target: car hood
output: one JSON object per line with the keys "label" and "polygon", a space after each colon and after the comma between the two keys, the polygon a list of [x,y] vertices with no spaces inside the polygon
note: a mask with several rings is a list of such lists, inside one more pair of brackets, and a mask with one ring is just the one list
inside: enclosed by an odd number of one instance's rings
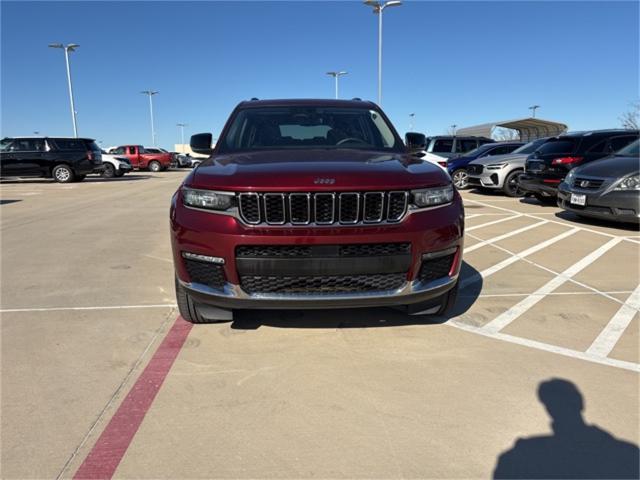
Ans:
{"label": "car hood", "polygon": [[518,162],[524,165],[525,161],[529,154],[505,154],[503,155],[498,155],[480,158],[475,160],[469,163],[476,165],[486,165],[498,163],[507,163]]}
{"label": "car hood", "polygon": [[450,184],[449,176],[437,166],[408,154],[348,149],[311,149],[302,151],[298,150],[277,150],[217,155],[213,156],[201,164],[186,181],[187,185],[197,188],[214,189],[273,191],[312,191],[323,190],[334,191],[359,190],[387,190],[417,188]]}
{"label": "car hood", "polygon": [[577,168],[575,174],[580,175],[608,178],[618,178],[632,174],[638,174],[640,167],[640,158],[635,157],[610,156],[589,163]]}

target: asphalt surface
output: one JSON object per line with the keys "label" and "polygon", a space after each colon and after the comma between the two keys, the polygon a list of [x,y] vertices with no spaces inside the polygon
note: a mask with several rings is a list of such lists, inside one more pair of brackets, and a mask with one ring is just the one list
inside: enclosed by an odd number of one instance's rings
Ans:
{"label": "asphalt surface", "polygon": [[460,298],[451,319],[413,318],[388,309],[242,312],[233,323],[191,326],[176,316],[167,212],[170,198],[186,172],[137,173],[113,180],[90,179],[79,184],[61,185],[42,180],[0,184],[1,278],[1,478],[404,478],[460,478],[570,476],[633,474],[639,440],[640,306],[640,233],[634,228],[584,221],[533,201],[464,191],[468,227]]}

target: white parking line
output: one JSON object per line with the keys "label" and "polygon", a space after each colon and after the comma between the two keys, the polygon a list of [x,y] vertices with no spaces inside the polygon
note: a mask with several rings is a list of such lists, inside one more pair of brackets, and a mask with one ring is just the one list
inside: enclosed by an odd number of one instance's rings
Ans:
{"label": "white parking line", "polygon": [[553,291],[559,287],[572,277],[591,264],[616,245],[622,241],[620,237],[612,239],[564,271],[541,287],[533,294],[527,297],[482,327],[484,331],[491,333],[497,333],[530,309],[549,293]]}
{"label": "white parking line", "polygon": [[152,308],[175,308],[177,304],[153,304],[151,305],[133,305],[111,306],[98,306],[76,307],[58,307],[28,308],[6,309],[0,309],[0,313],[36,312],[63,311],[101,310],[137,309]]}
{"label": "white parking line", "polygon": [[452,327],[491,338],[532,348],[594,363],[615,367],[636,372],[640,372],[640,365],[635,363],[631,362],[593,355],[588,353],[548,344],[503,333],[487,331],[483,327],[479,327],[463,323],[457,320],[450,320],[444,324]]}
{"label": "white parking line", "polygon": [[466,228],[467,231],[472,231],[481,228],[500,223],[524,216],[522,214],[518,214],[518,215],[511,216],[488,222],[478,225],[471,226]]}
{"label": "white parking line", "polygon": [[[460,288],[462,289],[471,284],[481,280],[520,260],[541,250],[578,232],[579,228],[573,228],[545,241],[540,243],[521,252],[517,253],[493,266],[460,281]],[[470,248],[474,247],[478,244],[471,246]],[[468,252],[470,249],[466,249]]]}
{"label": "white parking line", "polygon": [[[633,293],[630,291],[612,291],[606,292],[590,291],[586,292],[582,291],[576,292],[553,292],[542,295],[545,296],[559,296],[582,295],[600,295],[604,294],[608,295],[629,294]],[[458,297],[471,298],[490,298],[499,297],[525,297],[535,294],[529,293],[515,293],[493,294],[481,294],[477,295],[471,294],[464,294],[462,293],[458,295]]]}
{"label": "white parking line", "polygon": [[640,284],[620,308],[605,327],[587,350],[586,353],[598,356],[607,357],[613,349],[636,314],[640,309]]}
{"label": "white parking line", "polygon": [[[588,228],[582,226],[578,226],[572,223],[555,220],[548,220],[549,222],[569,227],[574,227],[587,232],[611,238],[621,238],[626,241],[637,243],[632,238],[611,234]],[[503,211],[514,214],[518,214],[522,216],[539,220],[545,220],[537,216],[538,214],[525,213],[514,210],[496,206],[475,200],[468,199],[466,201],[475,203],[479,205]],[[548,214],[548,212],[540,212],[541,215]]]}
{"label": "white parking line", "polygon": [[464,249],[464,253],[468,253],[491,243],[499,241],[519,234],[550,222],[543,220],[539,222],[531,225],[529,225],[521,228],[492,238],[487,240],[484,240]]}

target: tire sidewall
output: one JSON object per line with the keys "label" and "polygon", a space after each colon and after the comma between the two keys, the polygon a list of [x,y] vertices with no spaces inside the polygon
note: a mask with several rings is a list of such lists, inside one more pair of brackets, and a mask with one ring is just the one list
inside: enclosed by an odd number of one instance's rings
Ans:
{"label": "tire sidewall", "polygon": [[116,174],[115,167],[110,163],[105,163],[104,166],[104,171],[102,175],[103,177],[107,178],[111,178],[115,176],[116,176]]}
{"label": "tire sidewall", "polygon": [[525,195],[524,191],[520,188],[514,191],[509,185],[509,183],[513,178],[523,174],[523,170],[515,170],[506,175],[504,182],[503,191],[507,196],[515,198],[523,197]]}
{"label": "tire sidewall", "polygon": [[[457,189],[462,190],[466,189],[469,187],[468,180],[468,174],[466,169],[462,168],[461,169],[455,170],[451,176]],[[464,175],[465,179],[465,181],[464,185],[460,186],[458,186],[456,181],[455,179],[456,175]]]}
{"label": "tire sidewall", "polygon": [[52,172],[52,176],[55,181],[59,183],[71,183],[74,179],[74,173],[72,169],[67,165],[62,164],[57,166],[53,168]]}
{"label": "tire sidewall", "polygon": [[153,162],[150,162],[148,167],[150,171],[154,172],[155,173],[160,172],[161,168],[161,167],[160,163],[156,161],[151,161]]}

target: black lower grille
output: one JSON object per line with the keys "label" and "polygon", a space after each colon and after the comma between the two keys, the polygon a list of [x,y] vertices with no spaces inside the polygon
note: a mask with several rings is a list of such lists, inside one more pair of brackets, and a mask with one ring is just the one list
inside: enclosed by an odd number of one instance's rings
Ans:
{"label": "black lower grille", "polygon": [[206,262],[184,259],[185,265],[190,278],[192,282],[199,283],[215,288],[223,288],[225,283],[225,278],[224,271],[222,266]]}
{"label": "black lower grille", "polygon": [[447,276],[451,268],[455,255],[455,254],[448,255],[432,259],[423,260],[421,268],[418,277],[421,282],[426,282],[438,279]]}
{"label": "black lower grille", "polygon": [[411,243],[380,243],[336,245],[245,245],[236,247],[236,256],[239,258],[274,257],[278,258],[311,257],[367,257],[406,254],[411,254]]}
{"label": "black lower grille", "polygon": [[406,273],[393,273],[389,274],[342,275],[322,276],[241,276],[241,288],[246,292],[252,294],[268,293],[279,294],[314,295],[345,293],[353,293],[379,291],[395,290],[403,286],[406,281]]}

